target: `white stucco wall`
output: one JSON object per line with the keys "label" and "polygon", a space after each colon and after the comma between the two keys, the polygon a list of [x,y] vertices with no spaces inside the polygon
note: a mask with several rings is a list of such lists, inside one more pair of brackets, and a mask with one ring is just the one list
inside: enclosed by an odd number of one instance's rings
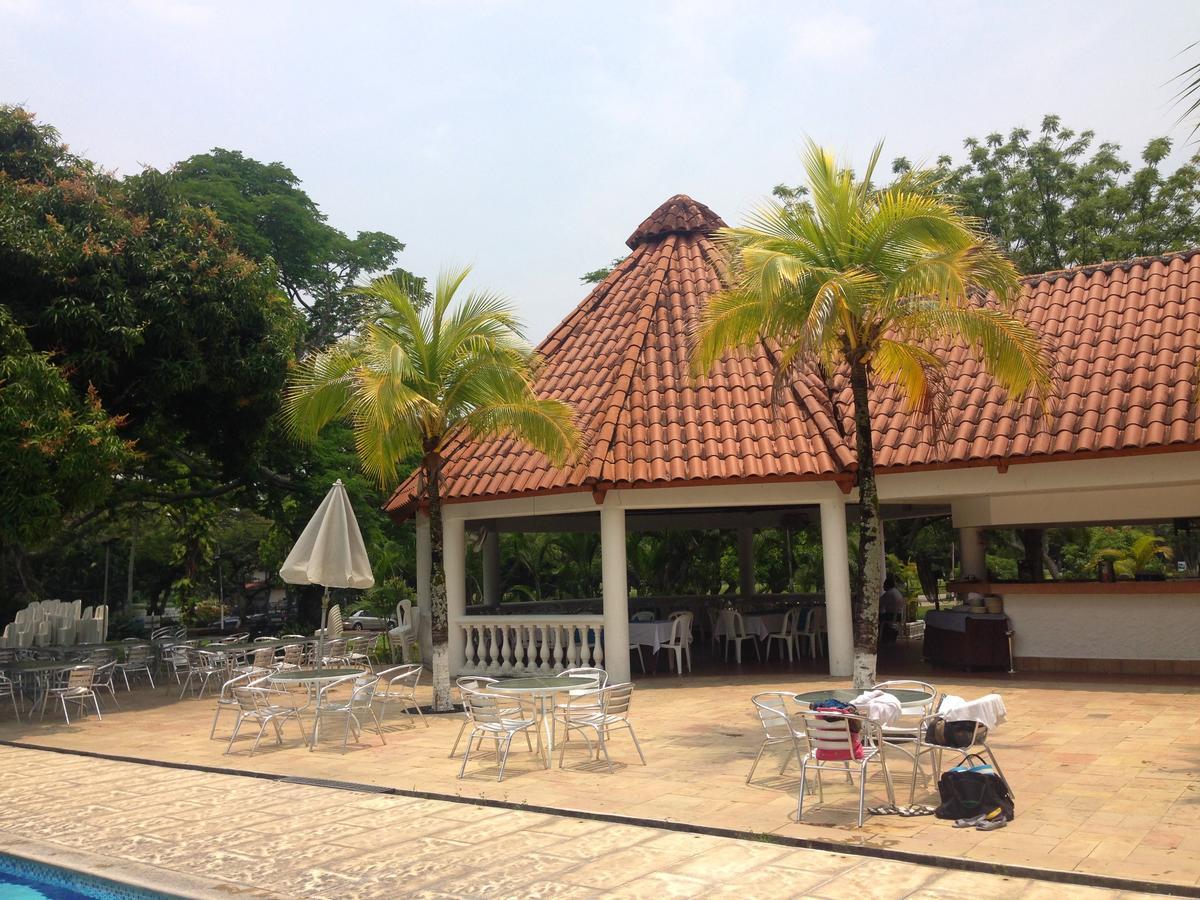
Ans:
{"label": "white stucco wall", "polygon": [[1014,654],[1019,657],[1200,660],[1200,594],[1105,594],[1008,594],[1004,596],[1005,612],[1009,615],[1015,634]]}

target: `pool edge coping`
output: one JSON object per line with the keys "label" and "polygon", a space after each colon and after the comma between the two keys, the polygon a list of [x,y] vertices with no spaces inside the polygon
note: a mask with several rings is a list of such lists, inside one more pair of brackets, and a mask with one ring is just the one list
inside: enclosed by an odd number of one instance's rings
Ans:
{"label": "pool edge coping", "polygon": [[[71,748],[45,746],[20,741],[0,740],[0,746],[161,768],[199,772],[360,793],[405,797],[488,807],[708,836],[894,861],[941,869],[1107,889],[1117,891],[1200,898],[1200,885],[1150,881],[1071,870],[1044,869],[1016,864],[932,854],[867,845],[842,843],[828,839],[799,837],[678,821],[629,816],[583,809],[550,806],[353,782],[152,759]],[[151,866],[146,866],[155,871],[174,872]],[[212,884],[229,884],[237,882],[208,882]]]}

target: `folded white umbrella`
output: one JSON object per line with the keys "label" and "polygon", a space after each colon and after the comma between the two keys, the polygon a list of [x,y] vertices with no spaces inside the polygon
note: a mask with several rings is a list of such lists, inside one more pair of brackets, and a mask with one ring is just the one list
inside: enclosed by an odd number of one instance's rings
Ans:
{"label": "folded white umbrella", "polygon": [[334,484],[309,522],[281,568],[280,573],[286,583],[320,585],[326,588],[322,598],[321,640],[317,663],[320,668],[330,588],[347,588],[366,589],[374,585],[374,579],[359,527],[344,486],[339,478]]}

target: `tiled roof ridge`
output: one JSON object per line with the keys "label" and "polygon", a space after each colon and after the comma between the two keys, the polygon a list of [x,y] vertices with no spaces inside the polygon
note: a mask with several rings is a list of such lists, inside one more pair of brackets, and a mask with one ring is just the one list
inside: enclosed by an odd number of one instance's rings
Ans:
{"label": "tiled roof ridge", "polygon": [[658,304],[678,241],[676,235],[669,235],[654,250],[653,259],[643,261],[643,265],[652,264],[653,270],[637,311],[637,326],[633,332],[635,339],[625,350],[609,402],[605,408],[592,446],[593,456],[588,468],[587,479],[591,483],[605,482],[605,469],[610,467],[615,433],[620,416],[626,408],[632,381],[650,330],[654,311]]}
{"label": "tiled roof ridge", "polygon": [[[847,438],[838,427],[835,420],[825,408],[822,400],[814,396],[811,386],[802,378],[789,379],[787,386],[798,405],[810,415],[816,428],[816,436],[826,448],[828,453],[842,471],[852,471],[857,469],[857,460],[847,444]],[[764,341],[760,340],[759,345],[775,367],[778,354]],[[831,440],[829,434],[837,435],[838,440]],[[774,396],[771,401],[776,402]],[[838,412],[833,410],[834,416]]]}
{"label": "tiled roof ridge", "polygon": [[1089,276],[1099,273],[1107,273],[1120,270],[1129,271],[1140,266],[1145,266],[1158,262],[1169,265],[1173,260],[1184,260],[1200,253],[1200,246],[1182,250],[1118,260],[1109,260],[1022,276],[1020,280],[1024,284],[1031,286],[1044,282],[1057,280],[1061,278],[1070,278],[1080,275]]}
{"label": "tiled roof ridge", "polygon": [[643,244],[654,242],[672,234],[710,234],[720,228],[726,227],[725,221],[709,207],[684,194],[676,194],[664,202],[639,225],[626,241],[626,245],[632,249],[636,249]]}

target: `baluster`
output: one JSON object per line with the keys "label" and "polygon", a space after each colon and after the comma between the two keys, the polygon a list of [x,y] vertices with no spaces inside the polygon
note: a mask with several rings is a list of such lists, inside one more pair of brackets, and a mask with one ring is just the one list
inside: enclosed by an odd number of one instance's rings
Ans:
{"label": "baluster", "polygon": [[512,672],[512,667],[509,657],[509,626],[505,624],[500,626],[500,672],[504,674],[508,674]]}
{"label": "baluster", "polygon": [[569,667],[573,668],[581,666],[581,644],[579,638],[579,632],[575,625],[567,625],[568,633]]}
{"label": "baluster", "polygon": [[598,623],[592,626],[594,643],[593,654],[591,665],[597,668],[604,668],[604,650],[603,635],[604,629],[603,624]]}
{"label": "baluster", "polygon": [[512,672],[521,673],[526,672],[525,655],[526,639],[525,641],[526,626],[519,622],[514,625],[513,634],[514,639]]}
{"label": "baluster", "polygon": [[547,628],[546,624],[539,624],[538,627],[541,640],[539,651],[539,658],[538,671],[544,673],[551,671],[551,664],[549,658],[549,644]]}
{"label": "baluster", "polygon": [[556,638],[555,671],[561,671],[569,666],[569,660],[567,643],[569,627],[559,624],[555,626]]}
{"label": "baluster", "polygon": [[496,658],[497,654],[497,646],[496,625],[489,624],[484,626],[484,633],[487,644],[487,665],[486,670],[488,674],[498,674],[499,666]]}
{"label": "baluster", "polygon": [[473,627],[468,623],[463,623],[461,626],[464,632],[464,650],[463,671],[467,673],[472,673],[475,669],[473,659]]}

